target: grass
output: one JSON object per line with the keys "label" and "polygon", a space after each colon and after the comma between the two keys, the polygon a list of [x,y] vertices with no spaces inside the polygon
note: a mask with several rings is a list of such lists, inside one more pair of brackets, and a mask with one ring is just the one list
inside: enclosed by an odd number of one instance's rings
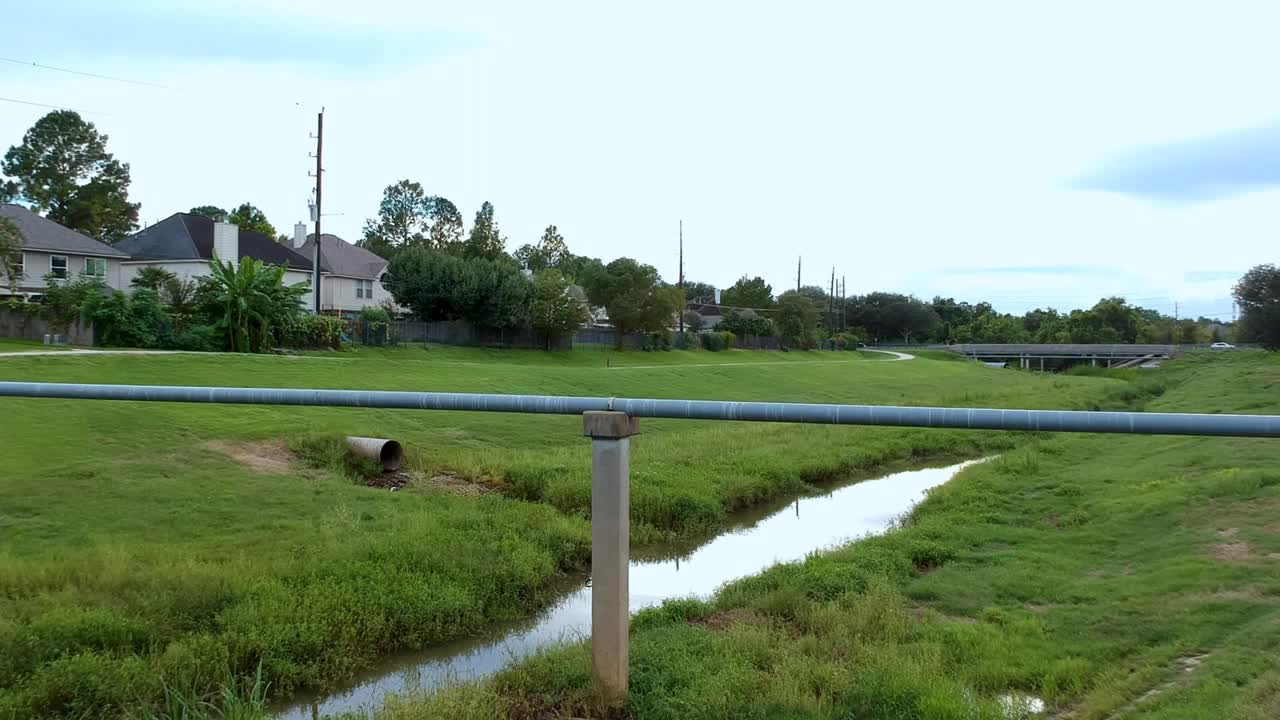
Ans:
{"label": "grass", "polygon": [[[249,678],[260,667],[274,694],[345,678],[387,653],[469,635],[490,623],[527,614],[546,601],[562,574],[585,566],[589,550],[589,448],[576,417],[3,399],[0,429],[10,450],[0,471],[0,717],[119,717],[164,707],[171,687],[192,703],[218,702],[226,677]],[[287,358],[211,355],[6,358],[0,362],[0,380],[349,388],[829,402],[1088,408],[1121,405],[1134,386],[1121,380],[1000,373],[965,362],[877,362],[856,353],[673,352],[669,353],[557,353],[411,348]],[[895,460],[985,454],[1015,445],[1010,434],[645,420],[634,444],[632,467],[634,542],[695,536],[717,526],[731,510],[804,489],[807,484]],[[334,448],[342,434],[394,437],[406,445],[411,468],[423,473],[450,472],[500,491],[462,498],[419,486],[391,494],[352,482],[368,468],[348,466]],[[227,449],[278,455],[286,445],[299,456],[293,467],[274,474],[230,458]]]}
{"label": "grass", "polygon": [[[551,650],[481,683],[431,697],[392,699],[378,720],[442,717],[829,718],[1008,718],[1010,698],[1043,697],[1050,717],[1259,720],[1280,717],[1280,507],[1280,441],[1263,439],[1075,435],[1045,438],[969,469],[932,495],[893,531],[732,583],[710,600],[678,600],[635,616],[631,650],[632,692],[625,706],[608,705],[591,691],[589,650],[582,644]],[[1139,391],[1149,410],[1280,414],[1280,356],[1241,352],[1228,359],[1192,355],[1155,373],[1125,374],[1135,383],[1161,383],[1168,392]]]}
{"label": "grass", "polygon": [[0,338],[0,352],[4,353],[17,352],[44,351],[53,351],[70,349],[70,346],[46,345],[39,341],[8,338]]}

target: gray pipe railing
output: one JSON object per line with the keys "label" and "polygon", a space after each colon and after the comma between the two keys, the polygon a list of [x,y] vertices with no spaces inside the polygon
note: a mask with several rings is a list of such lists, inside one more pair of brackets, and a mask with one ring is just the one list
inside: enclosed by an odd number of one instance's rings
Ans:
{"label": "gray pipe railing", "polygon": [[165,386],[13,382],[0,382],[0,397],[44,398],[345,407],[580,415],[589,411],[619,411],[634,417],[996,430],[1255,437],[1280,437],[1280,416],[955,408],[654,399],[349,390]]}

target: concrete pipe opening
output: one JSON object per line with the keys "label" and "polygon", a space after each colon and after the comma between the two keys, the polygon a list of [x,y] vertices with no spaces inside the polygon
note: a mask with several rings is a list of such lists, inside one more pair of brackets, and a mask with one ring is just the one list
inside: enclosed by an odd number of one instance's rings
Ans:
{"label": "concrete pipe opening", "polygon": [[389,439],[350,436],[345,439],[349,449],[356,455],[378,461],[386,472],[397,470],[403,465],[404,457],[402,446],[397,441]]}

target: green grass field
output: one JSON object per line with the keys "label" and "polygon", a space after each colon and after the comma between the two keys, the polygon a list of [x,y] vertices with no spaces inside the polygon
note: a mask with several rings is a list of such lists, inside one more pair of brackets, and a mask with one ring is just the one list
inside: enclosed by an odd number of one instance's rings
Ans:
{"label": "green grass field", "polygon": [[[634,618],[631,649],[632,691],[628,705],[612,707],[592,694],[587,646],[558,648],[505,671],[487,683],[463,687],[429,699],[396,699],[380,715],[380,720],[441,717],[830,718],[950,719],[1032,717],[1010,708],[1034,697],[1047,702],[1045,717],[1078,719],[1261,720],[1280,717],[1280,440],[1076,435],[1044,438],[969,469],[931,495],[896,531],[733,583],[709,601],[674,601]],[[1280,414],[1280,357],[1256,352],[1190,356],[1151,374],[1121,373],[1131,382],[1158,383],[1168,391],[1146,403],[1147,410]]]}
{"label": "green grass field", "polygon": [[0,338],[0,353],[26,352],[37,351],[52,351],[69,349],[68,346],[57,346],[45,345],[39,341],[4,338]]}
{"label": "green grass field", "polygon": [[[167,690],[193,696],[214,694],[231,676],[248,678],[260,665],[273,693],[342,679],[386,653],[441,642],[538,608],[564,572],[584,567],[589,553],[589,447],[577,418],[493,414],[2,399],[0,417],[6,452],[0,475],[0,717],[110,717],[161,706]],[[15,358],[0,359],[0,380],[346,388],[719,399],[1072,408],[1123,407],[1151,389],[1123,380],[996,371],[968,362],[884,362],[874,353],[548,353],[416,348],[291,357],[212,355]],[[645,420],[633,447],[632,476],[634,542],[696,536],[716,527],[730,511],[878,464],[915,458],[968,457],[1007,449],[1031,438],[998,433]],[[332,450],[346,433],[401,439],[414,469],[428,476],[446,472],[496,491],[461,497],[420,484],[394,494],[356,484]],[[291,465],[247,465],[230,454],[260,461],[287,446],[298,455]]]}

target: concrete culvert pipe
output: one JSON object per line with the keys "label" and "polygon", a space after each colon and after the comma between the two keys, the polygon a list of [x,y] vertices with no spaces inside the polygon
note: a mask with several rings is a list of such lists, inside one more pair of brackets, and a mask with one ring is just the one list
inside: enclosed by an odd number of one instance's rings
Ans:
{"label": "concrete culvert pipe", "polygon": [[356,455],[380,462],[385,472],[397,470],[402,466],[404,459],[404,454],[401,444],[394,440],[379,438],[348,436],[346,442],[351,452]]}

